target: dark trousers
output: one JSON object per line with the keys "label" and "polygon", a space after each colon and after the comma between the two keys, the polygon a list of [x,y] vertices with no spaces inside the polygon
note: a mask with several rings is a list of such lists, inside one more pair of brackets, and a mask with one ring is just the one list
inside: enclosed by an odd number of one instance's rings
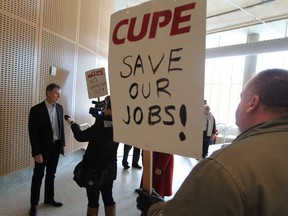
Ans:
{"label": "dark trousers", "polygon": [[99,205],[99,196],[101,191],[101,193],[104,205],[109,206],[110,206],[115,204],[112,193],[113,183],[113,181],[110,181],[105,183],[100,187],[90,187],[86,188],[86,191],[88,199],[88,207],[93,208],[97,208]]}
{"label": "dark trousers", "polygon": [[203,131],[203,138],[202,153],[202,158],[205,158],[207,156],[209,148],[210,142],[211,137],[209,136],[207,136],[207,131]]}
{"label": "dark trousers", "polygon": [[55,174],[56,172],[59,159],[59,148],[54,146],[50,149],[50,150],[48,154],[44,156],[42,154],[44,160],[42,164],[38,163],[35,162],[35,165],[32,178],[31,189],[31,196],[30,200],[31,206],[35,206],[38,205],[40,196],[40,191],[42,183],[42,180],[44,176],[45,168],[46,168],[45,184],[44,195],[44,199],[45,201],[49,201],[54,200],[54,182]]}
{"label": "dark trousers", "polygon": [[[124,148],[123,157],[122,164],[124,165],[128,165],[128,160],[127,162],[129,153],[130,149],[131,151],[132,146],[130,145],[124,144]],[[140,149],[135,147],[133,147],[133,153],[132,164],[137,163],[139,162],[140,154]]]}

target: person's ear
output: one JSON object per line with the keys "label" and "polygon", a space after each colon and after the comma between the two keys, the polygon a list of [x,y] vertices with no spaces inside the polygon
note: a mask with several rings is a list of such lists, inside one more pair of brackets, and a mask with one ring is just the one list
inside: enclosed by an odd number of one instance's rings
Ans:
{"label": "person's ear", "polygon": [[254,95],[251,99],[248,109],[248,112],[253,112],[259,107],[260,103],[260,97],[258,95]]}

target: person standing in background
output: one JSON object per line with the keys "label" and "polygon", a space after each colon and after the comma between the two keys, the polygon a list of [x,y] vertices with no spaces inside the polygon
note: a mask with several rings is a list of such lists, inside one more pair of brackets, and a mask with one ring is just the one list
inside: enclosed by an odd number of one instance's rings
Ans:
{"label": "person standing in background", "polygon": [[204,112],[203,125],[203,137],[202,154],[202,158],[205,158],[208,154],[209,147],[210,143],[210,141],[214,139],[216,132],[216,124],[215,119],[213,115],[210,111],[210,107],[206,104],[207,105],[204,105]]}
{"label": "person standing in background", "polygon": [[42,102],[32,107],[30,111],[28,127],[29,131],[29,136],[32,149],[32,157],[34,157],[35,165],[33,172],[31,187],[31,194],[30,203],[31,205],[29,215],[34,216],[38,214],[38,206],[42,181],[46,167],[44,198],[44,203],[50,205],[57,207],[62,206],[62,203],[54,201],[54,181],[60,154],[64,154],[65,139],[63,121],[63,107],[56,102],[60,98],[61,90],[59,85],[53,83],[46,86],[46,99]]}
{"label": "person standing in background", "polygon": [[[130,167],[128,161],[128,157],[130,149],[131,151],[132,146],[130,145],[124,144],[123,157],[122,161],[122,165],[124,168],[125,169],[129,169]],[[140,156],[140,152],[141,150],[139,148],[135,147],[133,147],[133,152],[132,163],[132,167],[139,169],[143,168],[138,164]]]}

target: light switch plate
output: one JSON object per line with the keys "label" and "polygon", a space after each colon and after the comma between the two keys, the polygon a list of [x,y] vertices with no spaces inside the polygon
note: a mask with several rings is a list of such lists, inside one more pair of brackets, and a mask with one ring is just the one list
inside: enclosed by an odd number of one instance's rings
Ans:
{"label": "light switch plate", "polygon": [[55,76],[56,76],[57,68],[55,66],[51,66],[50,69],[50,75]]}

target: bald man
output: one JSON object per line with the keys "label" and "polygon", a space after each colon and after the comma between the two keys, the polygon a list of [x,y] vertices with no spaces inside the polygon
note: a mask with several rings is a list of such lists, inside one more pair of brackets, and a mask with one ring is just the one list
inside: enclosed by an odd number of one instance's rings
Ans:
{"label": "bald man", "polygon": [[141,210],[143,215],[156,216],[162,215],[167,216],[181,215],[182,216],[253,216],[286,216],[288,212],[287,198],[288,194],[288,78],[288,71],[281,69],[270,69],[261,72],[248,81],[241,94],[241,100],[236,111],[236,123],[240,130],[241,134],[229,145],[217,151],[207,158],[202,160],[190,173],[172,200],[165,203],[155,195],[150,195],[144,191],[139,191],[139,196],[137,199],[137,207]]}

